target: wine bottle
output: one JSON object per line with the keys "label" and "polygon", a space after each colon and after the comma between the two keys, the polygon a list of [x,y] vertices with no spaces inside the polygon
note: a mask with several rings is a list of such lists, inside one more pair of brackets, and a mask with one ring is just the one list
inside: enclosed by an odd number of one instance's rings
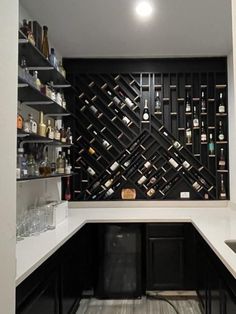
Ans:
{"label": "wine bottle", "polygon": [[118,105],[122,102],[121,101],[117,96],[112,96],[114,95],[110,92],[112,91],[107,90],[107,94],[111,97],[114,104]]}
{"label": "wine bottle", "polygon": [[152,171],[151,169],[148,173],[140,177],[140,179],[136,182],[140,185],[142,185],[147,179],[152,172]]}
{"label": "wine bottle", "polygon": [[204,185],[208,190],[210,187],[210,186],[206,181],[196,170],[193,169],[191,170],[193,174],[199,181],[202,185]]}
{"label": "wine bottle", "polygon": [[220,191],[219,199],[221,200],[225,200],[226,198],[226,191],[224,182],[224,178],[223,174],[221,174],[221,178]]}
{"label": "wine bottle", "polygon": [[70,177],[67,177],[67,182],[66,186],[65,195],[64,196],[65,200],[69,201],[71,199],[70,184]]}
{"label": "wine bottle", "polygon": [[191,144],[192,140],[192,131],[191,130],[189,121],[187,121],[186,132],[185,130],[186,138],[186,142],[189,144]]}
{"label": "wine bottle", "polygon": [[161,102],[159,92],[158,90],[156,93],[155,105],[154,109],[155,113],[160,113],[161,111]]}
{"label": "wine bottle", "polygon": [[141,172],[143,172],[151,167],[154,161],[156,160],[157,156],[158,155],[154,155],[150,160],[145,162],[143,168],[142,167]]}
{"label": "wine bottle", "polygon": [[153,187],[149,189],[146,193],[149,197],[152,197],[156,192],[158,188],[158,185],[154,185]]}
{"label": "wine bottle", "polygon": [[[201,189],[201,185],[199,184],[197,180],[195,180],[190,176],[186,176],[187,180],[191,183],[192,187],[197,191],[199,191]],[[182,173],[185,175],[185,172]]]}
{"label": "wine bottle", "polygon": [[113,181],[114,181],[112,177],[111,179],[108,179],[104,184],[105,187],[108,188],[112,185]]}
{"label": "wine bottle", "polygon": [[179,178],[177,175],[173,180],[167,183],[161,191],[163,194],[166,194],[171,188],[179,179]]}
{"label": "wine bottle", "polygon": [[160,171],[162,170],[158,171],[155,175],[151,177],[146,185],[148,187],[156,183],[161,177],[161,175],[162,171]]}
{"label": "wine bottle", "polygon": [[145,99],[144,110],[143,111],[142,120],[144,121],[148,121],[149,119],[150,114],[149,116],[148,102],[147,99]]}
{"label": "wine bottle", "polygon": [[81,158],[80,162],[84,167],[85,169],[86,167],[86,171],[92,176],[95,176],[96,174],[95,170],[91,167],[86,165],[86,164]]}
{"label": "wine bottle", "polygon": [[117,116],[127,125],[129,125],[131,121],[128,117],[124,115],[116,108],[114,108],[114,110],[116,114],[116,116]]}
{"label": "wine bottle", "polygon": [[177,160],[179,160],[181,164],[182,164],[184,168],[188,169],[190,166],[189,162],[176,153],[174,152],[175,157],[176,155]]}
{"label": "wine bottle", "polygon": [[193,127],[199,127],[199,119],[197,113],[196,106],[193,107],[194,111],[194,116],[193,123]]}
{"label": "wine bottle", "polygon": [[144,138],[145,137],[145,133],[143,133],[131,146],[128,150],[130,153],[134,151],[134,150],[138,145],[138,143],[139,145]]}
{"label": "wine bottle", "polygon": [[223,100],[223,93],[220,93],[219,97],[219,101],[218,112],[221,113],[225,113],[225,106]]}
{"label": "wine bottle", "polygon": [[186,113],[191,112],[191,108],[190,99],[189,93],[187,91],[186,98],[186,102],[185,109]]}
{"label": "wine bottle", "polygon": [[219,122],[218,137],[219,141],[223,141],[225,137],[224,135],[223,128],[223,124],[221,120]]}
{"label": "wine bottle", "polygon": [[206,106],[206,102],[205,95],[204,91],[202,91],[201,96],[201,102],[200,100],[201,104],[201,111],[202,113],[206,113],[206,108],[207,110]]}
{"label": "wine bottle", "polygon": [[119,94],[125,103],[126,104],[130,107],[132,107],[130,108],[134,107],[134,104],[131,100],[131,99],[126,96],[120,91],[119,90]]}
{"label": "wine bottle", "polygon": [[215,145],[213,139],[213,135],[214,134],[210,133],[209,138],[209,142],[208,146],[209,152],[210,155],[214,155],[215,151]]}
{"label": "wine bottle", "polygon": [[164,152],[163,155],[165,157],[169,160],[168,161],[175,169],[179,167],[179,165],[175,159],[171,157],[170,158],[166,152]]}
{"label": "wine bottle", "polygon": [[226,165],[226,162],[224,154],[224,150],[222,147],[220,150],[220,156],[218,164],[219,168],[219,170],[224,170]]}
{"label": "wine bottle", "polygon": [[207,140],[207,135],[205,130],[204,121],[202,121],[201,132],[201,142],[206,142]]}

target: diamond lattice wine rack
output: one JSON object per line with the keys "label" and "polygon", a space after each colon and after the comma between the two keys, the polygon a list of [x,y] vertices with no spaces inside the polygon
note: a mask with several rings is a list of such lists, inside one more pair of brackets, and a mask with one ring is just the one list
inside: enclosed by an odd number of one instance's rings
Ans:
{"label": "diamond lattice wine rack", "polygon": [[123,189],[132,189],[136,194],[136,199],[181,199],[204,200],[229,199],[228,124],[227,83],[226,58],[200,58],[196,59],[122,60],[65,60],[65,65],[70,75],[71,82],[76,88],[75,94],[68,93],[67,97],[73,98],[73,105],[70,109],[73,113],[73,126],[75,142],[73,149],[73,159],[74,171],[78,174],[73,179],[73,200],[121,200]]}

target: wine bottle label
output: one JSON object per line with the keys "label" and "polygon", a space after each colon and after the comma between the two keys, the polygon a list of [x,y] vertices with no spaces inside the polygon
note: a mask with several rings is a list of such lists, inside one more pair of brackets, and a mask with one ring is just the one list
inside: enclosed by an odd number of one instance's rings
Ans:
{"label": "wine bottle label", "polygon": [[212,154],[214,151],[214,143],[209,143],[209,150]]}
{"label": "wine bottle label", "polygon": [[104,185],[106,185],[104,186],[108,188],[109,187],[109,185],[110,187],[113,181],[112,179],[108,179],[110,180],[106,181]]}
{"label": "wine bottle label", "polygon": [[224,139],[224,134],[222,133],[220,133],[218,137],[220,141],[223,141]]}
{"label": "wine bottle label", "polygon": [[221,192],[220,195],[220,199],[226,199],[226,193],[225,192]]}
{"label": "wine bottle label", "polygon": [[207,137],[205,133],[204,133],[202,134],[201,135],[201,141],[204,142],[207,140]]}
{"label": "wine bottle label", "polygon": [[155,193],[155,189],[153,188],[151,188],[151,189],[147,191],[147,195],[150,197]]}
{"label": "wine bottle label", "polygon": [[87,170],[90,175],[94,176],[96,174],[94,170],[90,167],[88,167]]}
{"label": "wine bottle label", "polygon": [[190,112],[191,110],[190,104],[186,104],[186,112]]}
{"label": "wine bottle label", "polygon": [[110,167],[110,170],[114,171],[118,168],[119,164],[119,163],[115,161]]}
{"label": "wine bottle label", "polygon": [[193,125],[194,127],[198,127],[199,125],[199,120],[198,119],[194,119],[193,121]]}
{"label": "wine bottle label", "polygon": [[147,177],[146,176],[142,176],[137,182],[139,185],[143,184],[147,179]]}
{"label": "wine bottle label", "polygon": [[119,105],[121,101],[120,100],[119,98],[115,96],[113,99],[114,104]]}
{"label": "wine bottle label", "polygon": [[88,152],[90,155],[94,155],[96,153],[94,149],[91,147],[89,147]]}
{"label": "wine bottle label", "polygon": [[108,141],[104,140],[103,141],[102,143],[105,148],[108,148],[110,145]]}
{"label": "wine bottle label", "polygon": [[151,164],[148,160],[144,165],[144,167],[148,169],[151,165]]}
{"label": "wine bottle label", "polygon": [[149,119],[149,114],[148,113],[144,113],[143,116],[143,120],[146,121]]}
{"label": "wine bottle label", "polygon": [[106,192],[106,196],[109,196],[113,194],[114,192],[115,191],[111,188]]}
{"label": "wine bottle label", "polygon": [[170,157],[169,162],[174,168],[177,168],[179,166],[177,162],[172,158],[171,159]]}
{"label": "wine bottle label", "polygon": [[192,184],[192,185],[195,190],[198,190],[200,187],[199,183],[197,181]]}
{"label": "wine bottle label", "polygon": [[90,108],[90,109],[95,115],[98,111],[97,108],[95,106],[91,105]]}
{"label": "wine bottle label", "polygon": [[223,160],[220,160],[219,162],[219,166],[225,166],[226,164],[227,163]]}
{"label": "wine bottle label", "polygon": [[130,123],[130,119],[128,117],[124,116],[122,119],[122,121],[128,125]]}
{"label": "wine bottle label", "polygon": [[225,111],[225,106],[224,105],[220,105],[218,110],[220,114],[221,113],[224,113]]}
{"label": "wine bottle label", "polygon": [[177,141],[176,140],[173,144],[174,147],[178,149],[179,148],[181,147],[181,144]]}
{"label": "wine bottle label", "polygon": [[125,103],[130,107],[133,107],[134,105],[134,104],[130,99],[126,97],[125,99]]}
{"label": "wine bottle label", "polygon": [[60,140],[60,132],[55,132],[54,134],[55,140]]}
{"label": "wine bottle label", "polygon": [[190,166],[190,164],[186,161],[185,160],[182,164],[187,170]]}

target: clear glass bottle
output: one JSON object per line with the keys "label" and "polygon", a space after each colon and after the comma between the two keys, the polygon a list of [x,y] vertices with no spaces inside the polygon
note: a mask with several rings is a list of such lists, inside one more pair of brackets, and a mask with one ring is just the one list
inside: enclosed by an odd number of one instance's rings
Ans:
{"label": "clear glass bottle", "polygon": [[18,169],[17,173],[18,173],[17,177],[19,178],[26,177],[28,176],[27,161],[24,155],[24,148],[20,147],[17,151],[17,169]]}
{"label": "clear glass bottle", "polygon": [[40,162],[39,167],[39,174],[42,176],[47,176],[51,175],[51,163],[48,159],[48,153],[47,149],[45,150],[44,159]]}
{"label": "clear glass bottle", "polygon": [[207,140],[207,135],[205,130],[204,121],[202,121],[201,132],[201,142],[206,142]]}
{"label": "clear glass bottle", "polygon": [[39,117],[38,131],[38,135],[45,137],[46,135],[46,126],[44,122],[44,117],[43,112],[41,112],[39,113],[40,119]]}
{"label": "clear glass bottle", "polygon": [[222,175],[221,173],[221,179],[220,188],[220,192],[219,199],[221,200],[225,200],[227,197],[225,186],[223,173]]}
{"label": "clear glass bottle", "polygon": [[32,114],[28,114],[28,118],[29,119],[25,120],[24,125],[24,130],[25,132],[37,134],[37,122],[33,119],[33,115]]}
{"label": "clear glass bottle", "polygon": [[27,164],[28,176],[35,176],[35,160],[32,154],[29,154],[28,157]]}
{"label": "clear glass bottle", "polygon": [[33,80],[36,88],[40,91],[41,91],[41,84],[42,86],[40,79],[38,77],[38,71],[34,71],[33,74]]}
{"label": "clear glass bottle", "polygon": [[72,145],[73,143],[73,141],[71,129],[72,128],[68,127],[66,133],[66,143]]}
{"label": "clear glass bottle", "polygon": [[51,122],[49,118],[47,121],[46,135],[48,138],[53,140],[54,138],[54,133],[55,135],[54,129],[51,124]]}
{"label": "clear glass bottle", "polygon": [[56,161],[56,171],[58,174],[62,174],[65,172],[64,165],[65,167],[64,162],[64,161],[62,157],[62,152],[59,152],[58,155],[58,157]]}
{"label": "clear glass bottle", "polygon": [[48,34],[48,27],[44,25],[43,28],[43,34],[42,45],[41,50],[43,54],[45,57],[46,58],[48,59],[49,57],[49,49]]}
{"label": "clear glass bottle", "polygon": [[54,48],[51,48],[51,52],[49,56],[49,60],[53,67],[57,69],[58,67],[58,62],[56,57],[55,50]]}

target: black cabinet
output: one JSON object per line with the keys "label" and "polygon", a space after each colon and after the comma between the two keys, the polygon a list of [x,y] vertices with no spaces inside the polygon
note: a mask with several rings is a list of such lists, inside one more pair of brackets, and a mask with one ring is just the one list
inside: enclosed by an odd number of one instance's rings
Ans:
{"label": "black cabinet", "polygon": [[146,231],[146,277],[147,275],[146,286],[146,290],[155,290],[190,289],[195,287],[195,261],[191,252],[194,252],[194,240],[193,231],[190,224],[171,223],[171,224],[166,223],[164,224],[148,224]]}
{"label": "black cabinet", "polygon": [[141,225],[137,224],[104,224],[99,227],[99,238],[100,242],[99,247],[99,274],[96,292],[96,296],[102,298],[132,298],[142,296],[141,279],[142,274],[141,269]]}

